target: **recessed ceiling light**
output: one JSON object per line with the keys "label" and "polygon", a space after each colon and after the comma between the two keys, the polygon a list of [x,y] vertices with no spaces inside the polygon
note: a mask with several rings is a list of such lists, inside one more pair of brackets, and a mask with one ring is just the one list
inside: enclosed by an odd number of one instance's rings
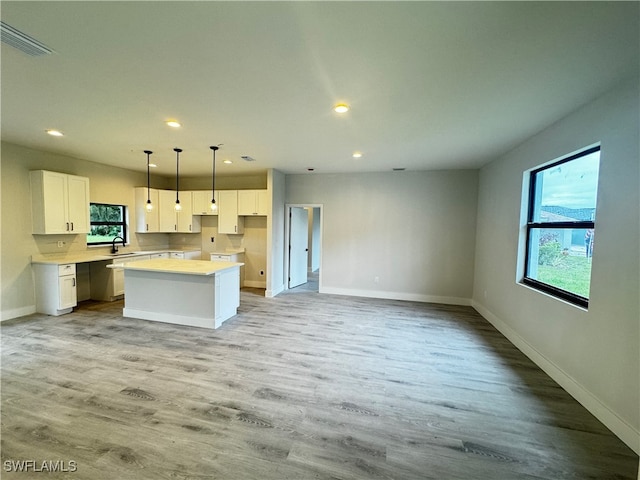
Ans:
{"label": "recessed ceiling light", "polygon": [[177,128],[181,127],[181,124],[179,122],[172,120],[166,122],[167,125],[173,128]]}
{"label": "recessed ceiling light", "polygon": [[64,136],[64,134],[58,130],[53,129],[49,129],[45,131],[47,132],[46,133],[50,135],[59,137]]}
{"label": "recessed ceiling light", "polygon": [[356,151],[357,152],[354,152],[352,156],[354,157],[352,158],[360,158],[364,155],[360,152]]}
{"label": "recessed ceiling light", "polygon": [[350,109],[349,105],[348,105],[344,103],[339,103],[334,106],[334,111],[338,113],[346,113]]}
{"label": "recessed ceiling light", "polygon": [[222,162],[225,164],[232,164],[233,162],[231,160],[227,159]]}
{"label": "recessed ceiling light", "polygon": [[149,167],[152,168],[156,168],[157,166],[157,165],[153,163],[149,163]]}

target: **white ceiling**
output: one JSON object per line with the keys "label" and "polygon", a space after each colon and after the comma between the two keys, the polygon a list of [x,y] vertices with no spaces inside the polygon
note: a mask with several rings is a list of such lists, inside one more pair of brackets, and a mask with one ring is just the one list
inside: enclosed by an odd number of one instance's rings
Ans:
{"label": "white ceiling", "polygon": [[[51,56],[32,57],[2,44],[2,140],[134,170],[146,170],[145,148],[153,150],[158,174],[175,174],[175,146],[183,149],[180,160],[182,175],[211,174],[211,145],[223,143],[217,157],[219,174],[254,174],[271,167],[287,173],[306,172],[309,166],[322,173],[388,171],[397,166],[415,170],[479,167],[639,71],[639,2],[203,2],[1,1],[1,20],[32,36],[55,51]],[[348,102],[353,109],[342,117],[331,110],[338,101]],[[43,133],[48,128],[60,129],[66,136],[56,139]],[[184,127],[173,131],[163,122],[177,118]],[[243,162],[241,155],[255,157],[255,163]],[[364,152],[360,160],[351,157],[355,150]],[[223,158],[233,160],[233,165],[222,165]]]}

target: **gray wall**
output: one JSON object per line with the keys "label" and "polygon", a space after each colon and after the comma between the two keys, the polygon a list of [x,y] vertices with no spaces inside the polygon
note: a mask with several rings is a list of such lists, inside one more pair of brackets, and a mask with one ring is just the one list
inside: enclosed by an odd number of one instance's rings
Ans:
{"label": "gray wall", "polygon": [[474,259],[477,187],[478,171],[399,172],[356,174],[312,174],[286,175],[286,204],[323,204],[321,280],[320,292],[329,293],[461,304],[469,304],[472,292]]}
{"label": "gray wall", "polygon": [[[481,169],[480,180],[473,305],[513,342],[636,451],[640,451],[639,340],[640,336],[639,273],[639,160],[638,78],[582,108],[534,137],[504,157]],[[597,240],[593,257],[590,305],[586,311],[519,284],[516,276],[524,244],[521,237],[523,176],[526,170],[601,141],[601,161],[598,191],[596,230]]]}

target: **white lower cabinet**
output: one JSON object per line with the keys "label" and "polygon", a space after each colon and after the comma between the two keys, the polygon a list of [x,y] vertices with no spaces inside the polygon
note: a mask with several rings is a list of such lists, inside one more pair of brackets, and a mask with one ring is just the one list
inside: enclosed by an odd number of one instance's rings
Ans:
{"label": "white lower cabinet", "polygon": [[77,304],[76,264],[33,264],[33,268],[35,277],[36,308],[37,312],[56,316],[71,312]]}
{"label": "white lower cabinet", "polygon": [[200,260],[201,258],[201,252],[199,251],[181,251],[177,252],[170,252],[169,254],[169,258],[181,259],[196,260]]}
{"label": "white lower cabinet", "polygon": [[117,264],[122,264],[134,261],[145,260],[151,259],[149,254],[143,255],[134,255],[102,261],[91,262],[90,272],[91,280],[91,298],[95,300],[108,301],[112,301],[117,299],[124,295],[124,270],[121,268],[109,268],[108,265]]}
{"label": "white lower cabinet", "polygon": [[[244,263],[244,253],[210,253],[210,261],[219,261],[239,263]],[[243,287],[244,285],[245,272],[244,265],[240,267],[240,286]]]}
{"label": "white lower cabinet", "polygon": [[58,276],[59,300],[58,309],[65,309],[72,308],[77,305],[77,281],[75,275]]}

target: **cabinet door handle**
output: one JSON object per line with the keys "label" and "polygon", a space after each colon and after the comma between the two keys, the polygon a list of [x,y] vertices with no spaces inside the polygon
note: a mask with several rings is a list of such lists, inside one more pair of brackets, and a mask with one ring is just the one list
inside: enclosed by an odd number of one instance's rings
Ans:
{"label": "cabinet door handle", "polygon": [[146,229],[148,232],[149,228],[149,226],[147,223],[146,225]]}
{"label": "cabinet door handle", "polygon": [[177,225],[174,224],[174,230],[177,231]]}
{"label": "cabinet door handle", "polygon": [[73,287],[76,287],[76,280],[77,279],[73,278]]}
{"label": "cabinet door handle", "polygon": [[66,231],[69,231],[69,222],[66,222]]}
{"label": "cabinet door handle", "polygon": [[189,231],[193,230],[192,229],[191,223],[189,226]]}
{"label": "cabinet door handle", "polygon": [[237,225],[234,226],[234,231],[237,232]]}
{"label": "cabinet door handle", "polygon": [[74,229],[74,225],[72,221],[71,223],[71,231],[75,230]]}

